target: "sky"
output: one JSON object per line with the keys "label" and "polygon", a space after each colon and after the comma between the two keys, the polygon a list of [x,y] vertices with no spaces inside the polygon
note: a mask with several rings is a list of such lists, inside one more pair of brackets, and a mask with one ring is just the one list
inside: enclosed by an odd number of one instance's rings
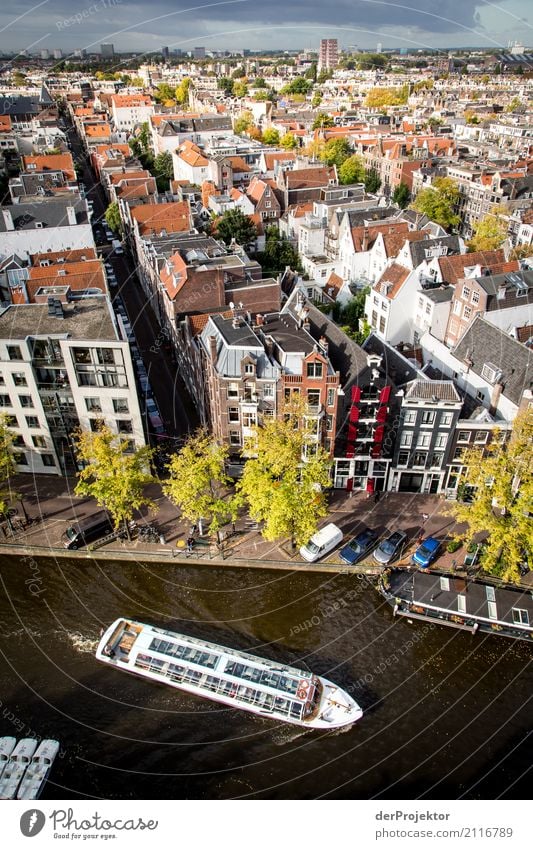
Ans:
{"label": "sky", "polygon": [[317,49],[320,38],[337,38],[342,48],[374,49],[379,42],[385,47],[438,48],[469,46],[493,47],[506,46],[509,41],[519,40],[527,46],[533,46],[533,8],[530,0],[501,0],[493,3],[486,0],[329,0],[213,0],[40,0],[3,0],[0,12],[0,48],[9,51],[61,48],[67,53],[76,49],[98,51],[101,42],[112,42],[117,51],[157,50],[162,46],[187,51],[198,45],[209,49]]}

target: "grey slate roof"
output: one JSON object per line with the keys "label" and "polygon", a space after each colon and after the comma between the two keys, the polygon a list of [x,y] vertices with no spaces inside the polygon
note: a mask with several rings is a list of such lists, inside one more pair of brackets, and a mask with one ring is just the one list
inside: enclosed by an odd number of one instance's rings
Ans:
{"label": "grey slate roof", "polygon": [[369,337],[365,340],[363,347],[365,352],[382,356],[382,368],[386,375],[388,381],[392,383],[396,387],[400,387],[413,380],[418,376],[419,371],[415,365],[394,348],[382,340],[372,332]]}
{"label": "grey slate roof", "polygon": [[249,325],[244,322],[233,328],[233,319],[226,319],[219,315],[215,315],[210,317],[200,336],[203,345],[206,351],[210,350],[210,337],[214,336],[216,340],[217,359],[216,368],[219,374],[228,377],[241,377],[241,361],[249,355],[255,361],[257,377],[276,379],[279,371],[276,365],[267,355],[260,340]]}
{"label": "grey slate roof", "polygon": [[387,219],[395,216],[400,211],[398,207],[391,206],[389,207],[372,207],[363,209],[351,210],[346,211],[344,214],[348,216],[351,228],[364,225],[366,221],[378,221]]}
{"label": "grey slate roof", "polygon": [[411,254],[413,265],[415,268],[428,257],[428,253],[433,248],[441,246],[447,247],[447,255],[460,253],[460,244],[458,235],[448,235],[450,236],[440,237],[433,239],[409,242],[409,249]]}
{"label": "grey slate roof", "polygon": [[435,304],[443,303],[451,300],[453,296],[454,290],[454,286],[440,286],[437,288],[429,288],[420,290],[421,293]]}
{"label": "grey slate roof", "polygon": [[[47,227],[54,227],[69,226],[66,210],[70,207],[74,207],[76,214],[76,224],[84,224],[88,222],[86,201],[70,193],[69,197],[44,197],[33,202],[24,202],[5,207],[11,212],[15,230],[31,230],[36,229],[36,223],[40,222]],[[0,216],[0,232],[9,232],[2,214]]]}
{"label": "grey slate roof", "polygon": [[420,400],[429,401],[433,400],[453,402],[460,402],[461,398],[454,385],[452,380],[432,380],[416,379],[408,387],[405,396],[406,400]]}
{"label": "grey slate roof", "polygon": [[44,335],[69,335],[72,339],[89,340],[109,340],[120,341],[112,318],[108,299],[104,295],[81,299],[72,304],[64,305],[64,319],[48,315],[48,304],[33,304],[11,305],[0,313],[0,339],[13,341],[22,340],[29,336]]}
{"label": "grey slate roof", "polygon": [[504,387],[503,394],[515,404],[519,404],[523,392],[533,386],[533,351],[478,315],[465,332],[452,352],[461,361],[469,360],[471,370],[477,375],[481,375],[484,364],[491,364],[502,372],[501,382]]}
{"label": "grey slate roof", "polygon": [[306,306],[308,310],[308,316],[312,336],[318,341],[322,335],[327,339],[329,346],[328,354],[334,370],[339,372],[341,385],[345,389],[352,385],[358,385],[361,381],[365,381],[369,373],[369,369],[367,361],[367,356],[361,347],[344,333],[339,326],[332,321],[309,302]]}

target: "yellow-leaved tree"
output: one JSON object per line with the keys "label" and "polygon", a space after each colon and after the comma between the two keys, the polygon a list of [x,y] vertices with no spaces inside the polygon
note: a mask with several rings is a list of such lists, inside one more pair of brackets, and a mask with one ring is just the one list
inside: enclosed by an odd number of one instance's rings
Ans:
{"label": "yellow-leaved tree", "polygon": [[479,221],[474,227],[474,233],[472,238],[467,244],[469,252],[480,251],[490,251],[495,250],[501,247],[507,237],[508,223],[506,219],[505,213],[509,214],[505,208],[501,208],[496,205],[492,210]]}
{"label": "yellow-leaved tree", "polygon": [[13,452],[13,434],[9,429],[7,423],[7,419],[5,415],[0,415],[0,516],[4,516],[12,499],[17,496],[10,490],[10,479],[16,470]]}
{"label": "yellow-leaved tree", "polygon": [[331,460],[324,450],[313,441],[312,429],[317,420],[305,416],[306,411],[300,404],[294,403],[286,407],[282,418],[268,419],[254,430],[254,435],[247,440],[245,448],[249,455],[242,477],[237,485],[237,501],[246,504],[251,518],[264,523],[261,533],[266,540],[275,540],[289,535],[293,546],[305,544],[316,531],[319,519],[327,514],[325,490],[331,486],[330,474]]}
{"label": "yellow-leaved tree", "polygon": [[76,494],[90,496],[111,515],[115,530],[123,525],[129,537],[128,524],[133,518],[134,511],[146,506],[153,510],[154,504],[145,492],[145,486],[154,480],[149,467],[153,452],[147,445],[132,451],[130,440],[113,433],[110,428],[102,424],[96,432],[78,430],[76,434],[76,454],[78,461],[84,465],[78,473],[78,481],[75,488]]}
{"label": "yellow-leaved tree", "polygon": [[487,535],[481,562],[482,568],[506,581],[515,582],[520,578],[519,565],[530,558],[533,546],[533,526],[531,516],[533,511],[533,408],[517,415],[510,438],[504,443],[497,433],[487,450],[474,448],[465,450],[460,461],[464,466],[460,488],[473,487],[472,502],[458,501],[450,505],[449,510],[458,522],[467,523],[468,528],[463,537],[466,544],[471,543],[476,534]]}

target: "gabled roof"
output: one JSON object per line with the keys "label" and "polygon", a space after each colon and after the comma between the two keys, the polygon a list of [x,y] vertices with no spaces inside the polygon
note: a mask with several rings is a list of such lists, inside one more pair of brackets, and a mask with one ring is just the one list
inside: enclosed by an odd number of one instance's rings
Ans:
{"label": "gabled roof", "polygon": [[374,285],[372,289],[392,301],[400,291],[403,285],[411,273],[410,270],[397,263],[393,263],[385,269],[380,278]]}
{"label": "gabled roof", "polygon": [[325,292],[332,300],[336,300],[336,299],[344,284],[344,280],[339,275],[332,271],[325,285]]}
{"label": "gabled roof", "polygon": [[465,276],[464,272],[465,268],[472,267],[480,265],[484,268],[491,269],[493,264],[500,264],[505,262],[504,253],[502,249],[493,251],[482,251],[458,255],[442,257],[438,259],[439,268],[444,282],[454,284]]}
{"label": "gabled roof", "polygon": [[10,132],[12,129],[12,123],[10,115],[0,115],[0,133]]}
{"label": "gabled roof", "polygon": [[431,253],[435,250],[446,249],[448,253],[447,255],[459,253],[461,246],[458,235],[450,235],[434,238],[430,238],[418,241],[411,242],[409,248],[411,256],[413,267],[417,267],[425,260],[431,258]]}
{"label": "gabled roof", "polygon": [[293,170],[288,170],[283,172],[283,178],[288,189],[295,190],[295,189],[316,188],[323,186],[328,185],[330,180],[336,180],[335,167],[323,167],[309,168]]}
{"label": "gabled roof", "polygon": [[181,159],[187,164],[192,167],[206,167],[209,161],[202,153],[198,147],[198,146],[187,140],[177,149],[176,154]]}
{"label": "gabled roof", "polygon": [[67,180],[75,180],[76,176],[72,156],[69,152],[61,154],[56,154],[29,156],[22,156],[22,170],[34,173],[40,173],[48,171],[59,171],[63,172]]}
{"label": "gabled roof", "polygon": [[481,376],[483,366],[487,364],[501,371],[500,382],[504,385],[503,394],[517,406],[520,402],[522,393],[531,387],[533,379],[533,350],[527,347],[484,319],[477,314],[452,352],[458,359],[469,364],[469,368],[476,374]]}
{"label": "gabled roof", "polygon": [[415,379],[406,387],[405,400],[415,400],[432,401],[430,400],[453,402],[461,402],[461,398],[454,385],[453,380],[433,380]]}
{"label": "gabled roof", "polygon": [[44,252],[31,255],[30,259],[33,266],[39,266],[41,261],[45,260],[55,264],[59,261],[68,263],[71,262],[78,262],[97,258],[96,250],[92,248],[88,247],[87,248],[75,249],[67,251]]}
{"label": "gabled roof", "polygon": [[140,235],[158,234],[165,230],[167,234],[172,233],[186,232],[190,230],[190,208],[187,201],[178,201],[172,203],[152,204],[133,207],[131,211],[131,215],[138,225]]}
{"label": "gabled roof", "polygon": [[369,250],[375,242],[380,234],[392,236],[400,237],[400,249],[408,235],[409,230],[407,222],[389,222],[384,222],[372,223],[367,226],[358,226],[351,229],[353,243],[355,251],[358,252]]}
{"label": "gabled roof", "polygon": [[271,171],[273,170],[276,162],[290,162],[296,160],[296,153],[288,151],[266,152],[266,150],[263,154],[266,170]]}

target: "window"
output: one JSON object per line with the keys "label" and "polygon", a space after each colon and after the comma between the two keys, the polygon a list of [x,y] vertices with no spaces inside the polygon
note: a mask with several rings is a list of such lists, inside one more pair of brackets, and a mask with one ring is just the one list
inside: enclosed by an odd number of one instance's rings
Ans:
{"label": "window", "polygon": [[421,297],[419,297],[418,302],[418,306],[420,310],[422,310],[424,306],[424,299]]}
{"label": "window", "polygon": [[431,304],[429,301],[426,305],[425,310],[425,312],[428,316],[431,312]]}
{"label": "window", "polygon": [[477,305],[479,304],[480,297],[479,292],[475,291],[472,292],[471,300],[472,304]]}
{"label": "window", "polygon": [[96,379],[96,375],[91,372],[82,372],[77,375],[78,379],[79,386],[96,386],[97,384]]}
{"label": "window", "polygon": [[23,452],[13,452],[13,456],[14,460],[17,465],[28,465],[27,455]]}
{"label": "window", "polygon": [[435,416],[434,412],[432,411],[423,411],[421,420],[423,425],[424,424],[433,424]]}
{"label": "window", "polygon": [[425,467],[427,460],[427,452],[415,451],[413,457],[413,466],[420,467]]}
{"label": "window", "polygon": [[0,375],[0,385],[5,385],[5,379],[3,375],[1,373]]}
{"label": "window", "polygon": [[419,433],[417,439],[416,443],[417,447],[429,447],[431,439],[431,433]]}
{"label": "window", "polygon": [[307,395],[307,402],[310,407],[318,407],[320,404],[320,390],[308,390]]}
{"label": "window", "polygon": [[133,434],[133,429],[132,422],[129,420],[117,420],[117,429],[118,433],[125,434]]}
{"label": "window", "polygon": [[494,587],[492,587],[486,586],[486,595],[487,601],[495,601],[495,591]]}
{"label": "window", "polygon": [[372,311],[371,322],[372,327],[376,328],[377,326],[377,321],[378,315],[377,317],[377,313],[374,309],[374,311]]}
{"label": "window", "polygon": [[255,412],[243,412],[243,422],[242,420],[243,427],[249,428],[254,427],[257,423],[256,416]]}
{"label": "window", "polygon": [[74,362],[78,364],[90,364],[91,362],[90,352],[89,348],[75,348],[73,351]]}
{"label": "window", "polygon": [[488,436],[488,432],[484,431],[477,431],[475,434],[475,442],[484,444],[487,442]]}
{"label": "window", "polygon": [[230,431],[230,444],[233,445],[239,445],[241,444],[240,435],[238,431]]}
{"label": "window", "polygon": [[462,291],[462,299],[465,300],[469,300],[471,291],[467,286],[463,286]]}
{"label": "window", "polygon": [[523,625],[529,625],[529,615],[527,610],[518,608],[512,608],[512,615],[514,624]]}
{"label": "window", "polygon": [[445,413],[441,414],[441,425],[444,426],[451,426],[453,419],[453,414],[451,413]]}
{"label": "window", "polygon": [[434,453],[431,458],[431,467],[436,468],[440,468],[442,464],[443,457],[443,453]]}
{"label": "window", "polygon": [[97,362],[100,364],[108,364],[115,365],[114,350],[109,348],[98,348],[96,354],[97,352]]}
{"label": "window", "polygon": [[496,619],[498,618],[497,611],[497,607],[495,602],[489,601],[487,602],[489,618],[492,619]]}
{"label": "window", "polygon": [[440,579],[440,589],[443,591],[449,591],[450,589],[450,582],[448,577],[441,576]]}
{"label": "window", "polygon": [[333,416],[331,415],[327,415],[326,418],[326,431],[328,432],[332,430],[333,426]]}
{"label": "window", "polygon": [[398,457],[398,466],[405,466],[408,464],[409,456],[409,452],[407,451],[400,451]]}
{"label": "window", "polygon": [[437,448],[441,449],[446,447],[447,441],[447,435],[443,434],[438,434],[435,441],[435,448]]}
{"label": "window", "polygon": [[231,422],[238,423],[239,421],[239,412],[238,408],[234,407],[230,407],[228,410],[228,420]]}
{"label": "window", "polygon": [[469,320],[471,316],[472,312],[472,308],[470,306],[466,305],[464,308],[463,313],[463,317],[465,320]]}
{"label": "window", "polygon": [[244,366],[244,373],[247,374],[254,374],[255,372],[255,367],[253,363],[246,363]]}
{"label": "window", "polygon": [[455,299],[453,307],[453,311],[455,315],[460,315],[461,313],[462,305],[460,301],[456,300]]}
{"label": "window", "polygon": [[264,384],[263,389],[263,397],[266,398],[270,398],[274,397],[274,385],[272,384]]}
{"label": "window", "polygon": [[5,415],[5,422],[6,426],[11,428],[14,427],[18,427],[18,421],[16,416],[14,415]]}
{"label": "window", "polygon": [[328,388],[327,393],[327,406],[330,407],[334,405],[335,399],[335,390],[332,388]]}
{"label": "window", "polygon": [[7,350],[8,356],[10,360],[22,360],[23,358],[22,356],[21,347],[17,345],[8,345]]}
{"label": "window", "polygon": [[91,431],[96,433],[97,432],[101,429],[102,421],[101,419],[90,419],[89,422]]}
{"label": "window", "polygon": [[239,392],[238,384],[236,383],[230,383],[227,389],[227,397],[230,398],[238,398]]}
{"label": "window", "polygon": [[323,371],[323,364],[318,361],[313,362],[307,362],[307,378],[321,378]]}
{"label": "window", "polygon": [[404,424],[414,424],[416,420],[416,411],[414,410],[409,410],[405,412],[404,419]]}
{"label": "window", "polygon": [[102,411],[101,406],[100,399],[96,397],[85,397],[86,408],[88,412],[98,413]]}
{"label": "window", "polygon": [[27,386],[27,382],[26,377],[24,373],[13,373],[12,376],[13,382],[15,386]]}
{"label": "window", "polygon": [[33,408],[34,406],[33,400],[31,396],[27,395],[19,395],[19,401],[22,407],[29,408]]}
{"label": "window", "polygon": [[385,317],[381,316],[380,318],[379,325],[379,331],[384,334],[386,326],[386,321]]}
{"label": "window", "polygon": [[27,416],[25,417],[28,428],[35,429],[39,428],[39,421],[38,417],[34,416]]}
{"label": "window", "polygon": [[469,442],[470,437],[470,433],[467,431],[459,431],[457,441],[460,442]]}
{"label": "window", "polygon": [[12,406],[11,400],[9,395],[5,394],[0,394],[0,407],[8,407]]}
{"label": "window", "polygon": [[44,466],[50,467],[55,466],[55,463],[53,455],[48,453],[43,453],[45,454],[41,454],[41,459]]}
{"label": "window", "polygon": [[458,612],[462,613],[466,613],[466,596],[460,593],[457,597],[458,608]]}
{"label": "window", "polygon": [[46,440],[44,436],[34,435],[33,437],[32,435],[32,440],[34,447],[39,448],[45,448],[46,446]]}
{"label": "window", "polygon": [[113,406],[115,414],[125,414],[129,413],[129,407],[127,399],[119,398],[115,398],[113,401]]}
{"label": "window", "polygon": [[412,443],[413,432],[409,431],[408,432],[404,432],[401,434],[401,438],[400,445],[403,447],[410,447]]}

